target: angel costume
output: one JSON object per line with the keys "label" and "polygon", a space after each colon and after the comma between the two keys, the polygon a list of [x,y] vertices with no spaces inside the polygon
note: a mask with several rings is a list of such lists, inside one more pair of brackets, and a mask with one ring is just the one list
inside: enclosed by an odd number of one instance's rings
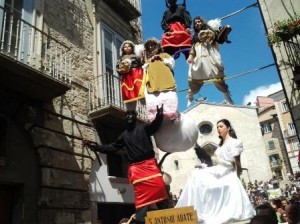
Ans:
{"label": "angel costume", "polygon": [[191,174],[187,183],[183,190],[176,207],[194,206],[197,211],[198,219],[199,223],[212,224],[220,224],[228,222],[230,220],[242,220],[249,219],[255,215],[255,211],[242,184],[233,167],[234,157],[240,155],[243,149],[241,141],[237,139],[231,138],[225,141],[223,145],[216,150],[215,154],[217,158],[217,165],[201,169],[194,170]]}
{"label": "angel costume", "polygon": [[[231,104],[234,104],[232,100],[228,89],[228,85],[225,83],[224,78],[225,77],[224,68],[219,50],[219,44],[216,38],[217,31],[213,29],[207,24],[203,24],[199,31],[194,27],[195,33],[192,42],[192,48],[190,54],[193,58],[192,62],[189,67],[188,77],[189,87],[189,92],[188,97],[190,101],[193,99],[193,95],[197,93],[203,85],[203,80],[207,80],[220,79],[213,82],[218,90],[224,93],[224,96],[227,102]],[[194,25],[196,20],[202,20],[202,23],[205,23],[201,17],[196,17],[194,20]]]}

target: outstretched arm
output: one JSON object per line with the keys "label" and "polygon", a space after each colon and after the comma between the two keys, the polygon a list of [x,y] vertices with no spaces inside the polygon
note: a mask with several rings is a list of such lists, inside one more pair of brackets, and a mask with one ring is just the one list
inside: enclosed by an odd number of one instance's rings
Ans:
{"label": "outstretched arm", "polygon": [[118,151],[121,150],[124,146],[122,138],[120,138],[111,144],[107,145],[103,145],[101,146],[96,143],[87,140],[83,140],[83,145],[89,147],[92,151],[99,152],[106,154],[110,154]]}

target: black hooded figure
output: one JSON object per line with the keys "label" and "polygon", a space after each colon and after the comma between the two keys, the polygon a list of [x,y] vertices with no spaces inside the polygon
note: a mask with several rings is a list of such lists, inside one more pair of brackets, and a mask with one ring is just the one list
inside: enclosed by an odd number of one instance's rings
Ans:
{"label": "black hooded figure", "polygon": [[186,5],[184,0],[183,4],[177,4],[177,0],[166,0],[166,6],[169,8],[164,12],[163,17],[161,22],[161,26],[164,32],[161,43],[163,48],[165,52],[173,56],[177,51],[182,50],[185,55],[187,60],[188,54],[188,50],[191,46],[191,38],[190,29],[192,21],[190,14],[186,9]]}

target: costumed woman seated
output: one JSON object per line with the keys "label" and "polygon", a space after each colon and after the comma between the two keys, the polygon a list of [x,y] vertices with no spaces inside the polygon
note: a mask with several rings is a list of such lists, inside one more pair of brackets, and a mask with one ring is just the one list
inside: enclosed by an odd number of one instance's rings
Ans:
{"label": "costumed woman seated", "polygon": [[161,23],[161,26],[164,31],[162,38],[162,46],[165,52],[173,56],[177,51],[182,50],[185,55],[187,60],[189,49],[191,46],[191,39],[190,28],[192,20],[190,14],[185,7],[185,2],[181,5],[176,4],[178,0],[166,0],[166,4],[168,8],[164,13]]}
{"label": "costumed woman seated", "polygon": [[144,98],[139,94],[142,83],[143,77],[143,72],[141,58],[135,54],[135,46],[133,42],[129,40],[125,40],[122,44],[120,48],[120,54],[121,58],[118,61],[116,67],[118,73],[121,77],[121,81],[122,97],[125,104],[127,110],[136,110],[137,100]]}
{"label": "costumed woman seated", "polygon": [[176,206],[177,207],[194,206],[197,212],[198,221],[202,221],[206,224],[220,224],[235,220],[242,220],[249,219],[255,215],[255,211],[241,182],[238,176],[240,175],[242,171],[240,161],[240,155],[243,149],[242,142],[237,139],[234,131],[230,123],[227,119],[223,119],[217,122],[217,130],[221,140],[219,146],[216,150],[215,153],[217,165],[201,169],[197,169],[192,172],[183,190]]}
{"label": "costumed woman seated", "polygon": [[129,163],[128,172],[128,178],[130,183],[133,184],[135,195],[136,219],[136,223],[144,223],[147,211],[151,208],[161,209],[168,208],[167,196],[166,189],[161,172],[158,166],[157,161],[155,158],[155,153],[152,142],[150,137],[159,129],[163,120],[163,106],[157,108],[156,118],[150,123],[142,124],[137,124],[137,112],[132,110],[127,111],[125,117],[127,121],[127,125],[126,129],[116,141],[108,145],[103,145],[101,146],[85,140],[84,144],[93,150],[106,154],[117,153],[119,150],[125,152],[125,159],[127,159]]}
{"label": "costumed woman seated", "polygon": [[218,35],[220,31],[220,20],[211,20],[207,24],[203,17],[195,17],[193,21],[194,31],[192,42],[192,47],[187,62],[189,63],[188,80],[189,87],[188,96],[188,107],[194,99],[193,95],[199,92],[204,83],[205,80],[213,80],[214,85],[216,86],[219,91],[223,92],[225,100],[230,104],[235,104],[231,98],[229,90],[227,85],[224,80],[225,76],[224,69],[219,50],[219,44],[225,41],[218,41]]}

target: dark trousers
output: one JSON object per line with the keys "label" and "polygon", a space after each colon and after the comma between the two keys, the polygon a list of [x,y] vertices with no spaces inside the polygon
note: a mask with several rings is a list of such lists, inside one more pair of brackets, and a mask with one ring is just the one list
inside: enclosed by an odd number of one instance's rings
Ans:
{"label": "dark trousers", "polygon": [[[152,211],[149,208],[149,206],[143,206],[145,207],[138,208],[136,211],[136,222],[134,223],[139,224],[144,224],[145,222],[145,218],[147,214],[148,211]],[[169,204],[169,200],[168,198],[164,200],[156,203],[156,205],[159,211],[160,210],[169,208],[170,202]]]}

